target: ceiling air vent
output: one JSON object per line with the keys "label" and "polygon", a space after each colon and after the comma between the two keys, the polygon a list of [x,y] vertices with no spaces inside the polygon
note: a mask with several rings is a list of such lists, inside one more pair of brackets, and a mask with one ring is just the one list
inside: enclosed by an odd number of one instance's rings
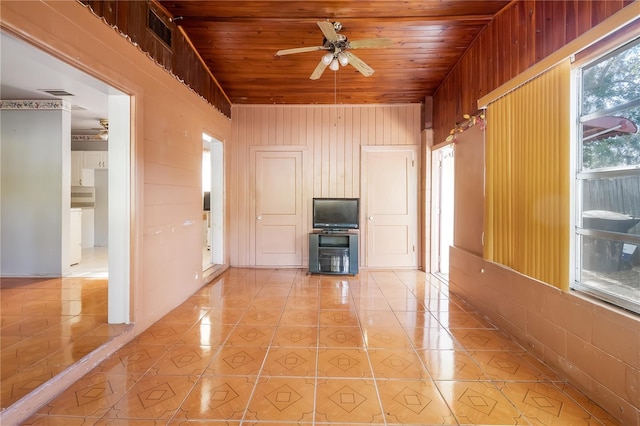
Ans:
{"label": "ceiling air vent", "polygon": [[73,96],[75,96],[74,95],[64,90],[60,89],[38,89],[38,90],[49,94],[56,97]]}
{"label": "ceiling air vent", "polygon": [[148,26],[151,31],[163,42],[168,46],[171,47],[172,31],[165,23],[153,10],[149,9],[148,14]]}

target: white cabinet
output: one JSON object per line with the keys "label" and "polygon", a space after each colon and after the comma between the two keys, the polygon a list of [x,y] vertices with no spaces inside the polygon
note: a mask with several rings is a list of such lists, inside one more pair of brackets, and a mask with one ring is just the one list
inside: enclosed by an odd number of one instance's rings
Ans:
{"label": "white cabinet", "polygon": [[81,243],[82,248],[90,248],[94,247],[94,208],[82,208],[82,221],[81,219],[82,226],[82,239],[81,237],[82,245]]}
{"label": "white cabinet", "polygon": [[81,180],[82,162],[83,160],[81,151],[71,151],[71,186],[81,186],[82,184]]}
{"label": "white cabinet", "polygon": [[70,211],[70,236],[69,241],[70,245],[69,260],[71,265],[79,263],[81,259],[82,247],[82,210],[79,208],[72,208]]}
{"label": "white cabinet", "polygon": [[99,168],[106,168],[107,162],[106,164],[107,152],[105,151],[71,151],[71,186],[94,186],[94,169]]}
{"label": "white cabinet", "polygon": [[108,169],[108,151],[83,151],[83,168],[90,169]]}

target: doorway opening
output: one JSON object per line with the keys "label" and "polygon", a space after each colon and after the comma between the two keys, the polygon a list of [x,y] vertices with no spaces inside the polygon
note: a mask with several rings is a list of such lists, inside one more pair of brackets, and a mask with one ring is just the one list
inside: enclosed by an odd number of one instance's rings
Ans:
{"label": "doorway opening", "polygon": [[224,219],[223,208],[224,186],[224,167],[223,146],[222,142],[204,133],[203,134],[202,181],[203,213],[203,272],[223,264],[224,255],[223,250],[223,227]]}
{"label": "doorway opening", "polygon": [[431,269],[433,273],[448,280],[449,274],[449,247],[453,245],[454,227],[454,153],[453,145],[449,144],[434,151],[432,155],[432,184],[433,191],[432,214],[432,250]]}
{"label": "doorway opening", "polygon": [[[11,350],[17,355],[12,371],[3,371],[1,393],[12,397],[2,399],[2,414],[10,413],[9,405],[20,411],[29,402],[23,397],[30,392],[49,392],[55,388],[56,374],[62,374],[80,359],[126,330],[130,319],[131,187],[131,97],[100,79],[99,74],[90,75],[29,43],[0,32],[2,48],[0,92],[9,99],[44,100],[43,88],[59,89],[73,95],[65,98],[60,116],[45,111],[46,116],[26,117],[30,109],[16,110],[20,116],[9,126],[2,126],[4,131],[17,130],[22,137],[11,157],[3,156],[3,160],[16,162],[17,158],[28,164],[43,164],[41,168],[24,168],[25,182],[35,182],[38,188],[46,187],[49,200],[55,199],[56,209],[42,197],[33,197],[34,191],[25,190],[25,183],[15,179],[1,179],[12,189],[1,193],[2,205],[9,205],[9,194],[19,194],[10,201],[30,212],[59,212],[60,219],[46,221],[46,232],[35,231],[43,221],[31,214],[16,215],[11,223],[3,213],[3,225],[22,231],[21,240],[30,242],[17,260],[1,257],[4,263],[0,298],[10,289],[4,284],[11,282],[30,304],[46,306],[47,320],[41,323],[35,311],[27,310]],[[16,380],[24,370],[38,371],[46,368],[54,352],[72,354],[56,360],[56,371],[29,379],[29,386],[15,386]],[[61,334],[66,337],[61,345],[32,345],[36,328],[39,335],[59,339]],[[92,260],[77,248],[83,244],[84,227],[92,230],[86,236],[85,245],[99,248],[100,254]],[[32,248],[42,247],[43,236],[54,236],[46,241],[59,248],[41,255]],[[3,309],[0,316],[4,319],[22,312],[23,304],[15,302],[15,310]],[[56,154],[46,158],[35,148],[43,140]],[[72,264],[77,263],[85,265],[85,272],[74,271]],[[37,328],[23,327],[26,321],[37,321]],[[10,140],[2,136],[3,154]],[[96,130],[97,123],[104,120],[109,125]],[[51,94],[45,100],[60,101],[59,96]],[[81,350],[77,350],[79,341],[86,341]],[[26,350],[33,356],[20,356]]]}

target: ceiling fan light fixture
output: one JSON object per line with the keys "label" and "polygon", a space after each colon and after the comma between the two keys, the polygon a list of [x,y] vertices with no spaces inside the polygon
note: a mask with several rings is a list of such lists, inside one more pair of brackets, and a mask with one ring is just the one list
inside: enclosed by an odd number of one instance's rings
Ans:
{"label": "ceiling fan light fixture", "polygon": [[333,53],[328,52],[322,56],[322,61],[325,65],[329,65],[332,61],[334,58],[334,57]]}
{"label": "ceiling fan light fixture", "polygon": [[338,54],[338,58],[337,58],[340,64],[340,65],[345,66],[349,64],[349,59],[347,55],[345,53],[341,52]]}
{"label": "ceiling fan light fixture", "polygon": [[339,62],[337,58],[334,58],[331,62],[329,66],[329,68],[333,71],[337,71],[339,68]]}

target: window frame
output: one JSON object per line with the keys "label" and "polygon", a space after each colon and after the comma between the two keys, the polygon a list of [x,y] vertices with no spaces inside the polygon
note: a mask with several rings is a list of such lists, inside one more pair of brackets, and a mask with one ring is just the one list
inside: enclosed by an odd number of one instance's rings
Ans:
{"label": "window frame", "polygon": [[584,198],[583,193],[584,183],[588,180],[596,179],[621,178],[631,176],[640,176],[640,165],[594,168],[585,170],[583,166],[583,145],[584,141],[582,135],[583,123],[588,120],[607,115],[620,111],[640,106],[640,99],[635,99],[610,108],[597,110],[582,116],[583,98],[583,83],[582,79],[584,69],[615,56],[628,49],[640,45],[640,37],[622,40],[613,47],[588,58],[583,58],[579,64],[574,63],[572,83],[572,89],[574,125],[572,131],[572,159],[573,163],[572,196],[571,209],[573,213],[572,217],[573,241],[571,249],[571,257],[573,275],[570,280],[570,288],[589,295],[640,315],[640,301],[635,302],[621,296],[619,292],[608,291],[608,289],[596,288],[581,281],[583,272],[583,238],[588,237],[605,240],[632,244],[637,246],[636,250],[640,250],[640,235],[589,228],[584,228],[583,217]]}

